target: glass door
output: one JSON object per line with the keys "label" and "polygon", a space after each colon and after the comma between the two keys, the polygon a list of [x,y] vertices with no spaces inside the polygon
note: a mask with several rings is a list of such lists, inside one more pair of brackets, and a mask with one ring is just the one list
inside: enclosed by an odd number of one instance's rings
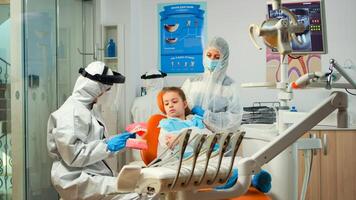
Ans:
{"label": "glass door", "polygon": [[57,90],[58,98],[58,105],[61,105],[70,96],[79,73],[78,72],[80,68],[85,66],[92,61],[94,56],[93,37],[93,11],[93,1],[87,1],[59,0],[57,5],[58,9],[57,18],[57,33],[58,31],[57,40],[58,44],[57,61],[57,79],[58,92]]}
{"label": "glass door", "polygon": [[47,152],[47,122],[49,114],[57,108],[57,88],[56,45],[56,0],[32,0],[30,1],[24,1],[23,10],[23,32],[24,36],[23,40],[24,44],[23,48],[24,58],[23,70],[24,74],[24,88],[25,130],[25,149],[26,199],[56,199],[57,195],[51,184],[50,173],[52,163]]}
{"label": "glass door", "polygon": [[10,61],[10,44],[9,40],[10,34],[10,2],[5,1],[5,2],[0,3],[0,199],[5,199],[3,200],[11,199],[12,195],[12,164],[11,131],[10,127],[11,119],[10,114],[11,110],[10,105],[10,82],[9,71],[11,66]]}
{"label": "glass door", "polygon": [[58,17],[57,22],[58,40],[58,51],[57,64],[58,68],[57,75],[58,79],[57,83],[58,89],[58,106],[62,105],[66,99],[70,96],[77,77],[78,77],[78,69],[83,66],[83,56],[79,54],[78,50],[83,51],[83,42],[82,19],[83,21],[82,12],[82,1],[64,0],[59,0],[58,3]]}
{"label": "glass door", "polygon": [[[58,195],[52,185],[50,176],[52,161],[48,155],[47,146],[47,123],[49,115],[59,107],[71,93],[73,86],[78,75],[78,69],[92,60],[93,56],[84,56],[78,52],[87,51],[89,46],[93,49],[93,34],[88,34],[88,29],[93,32],[93,26],[88,26],[93,18],[83,17],[83,13],[93,12],[92,1],[70,0],[25,0],[21,1],[12,1],[11,10],[14,14],[10,17],[14,22],[11,32],[11,61],[13,61],[11,72],[11,118],[16,120],[11,121],[13,141],[17,141],[13,145],[14,170],[13,177],[14,181],[12,199],[27,199],[31,200],[58,199]],[[5,161],[6,166],[12,161]],[[1,100],[1,86],[0,88],[0,102]],[[10,169],[7,174],[11,173]]]}

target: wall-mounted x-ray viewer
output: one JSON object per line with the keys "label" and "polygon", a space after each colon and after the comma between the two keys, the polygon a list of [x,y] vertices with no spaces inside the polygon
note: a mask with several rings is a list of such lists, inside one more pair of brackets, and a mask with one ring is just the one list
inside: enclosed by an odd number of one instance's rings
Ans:
{"label": "wall-mounted x-ray viewer", "polygon": [[[318,53],[323,54],[327,53],[326,34],[325,17],[323,0],[301,0],[297,1],[294,0],[284,1],[283,2],[282,6],[287,8],[293,13],[294,13],[299,23],[303,23],[306,29],[303,33],[297,33],[296,35],[299,41],[303,42],[302,44],[298,44],[296,41],[292,40],[291,42],[292,50],[292,54],[299,54]],[[283,13],[279,10],[272,10],[272,3],[267,3],[268,11],[268,17],[281,19],[282,18],[288,18],[288,16]]]}

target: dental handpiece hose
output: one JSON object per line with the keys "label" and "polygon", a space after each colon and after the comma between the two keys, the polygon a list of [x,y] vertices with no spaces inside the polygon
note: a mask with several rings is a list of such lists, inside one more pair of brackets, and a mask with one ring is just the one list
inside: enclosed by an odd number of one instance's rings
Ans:
{"label": "dental handpiece hose", "polygon": [[337,60],[331,59],[330,58],[329,64],[330,62],[330,66],[331,64],[333,68],[336,68],[339,73],[351,84],[354,89],[356,89],[356,82],[353,80],[352,79],[346,72],[336,61]]}

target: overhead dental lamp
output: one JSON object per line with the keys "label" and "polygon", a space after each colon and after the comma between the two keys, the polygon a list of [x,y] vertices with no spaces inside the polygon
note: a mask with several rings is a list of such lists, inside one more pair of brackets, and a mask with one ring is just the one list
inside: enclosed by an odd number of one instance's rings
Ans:
{"label": "overhead dental lamp", "polygon": [[307,29],[302,23],[298,23],[297,18],[289,9],[282,6],[280,1],[276,0],[272,2],[272,10],[278,10],[284,14],[287,15],[290,20],[286,19],[269,18],[262,22],[263,23],[259,26],[255,24],[251,24],[249,28],[250,37],[255,47],[261,50],[262,48],[258,45],[256,41],[255,36],[256,35],[262,38],[266,46],[272,49],[277,50],[282,55],[290,54],[292,52],[291,41],[292,40],[296,41],[299,45],[300,44],[304,43],[297,38],[296,34],[302,33]]}
{"label": "overhead dental lamp", "polygon": [[304,25],[297,22],[295,15],[283,6],[280,10],[284,13],[288,15],[291,20],[285,19],[279,19],[273,18],[265,19],[259,27],[255,24],[251,24],[249,29],[250,37],[252,41],[256,48],[260,50],[263,49],[256,43],[255,35],[262,37],[263,40],[266,46],[272,49],[276,50],[282,55],[290,54],[292,51],[291,40],[295,40],[299,44],[304,43],[297,38],[296,33],[304,33],[305,29]]}

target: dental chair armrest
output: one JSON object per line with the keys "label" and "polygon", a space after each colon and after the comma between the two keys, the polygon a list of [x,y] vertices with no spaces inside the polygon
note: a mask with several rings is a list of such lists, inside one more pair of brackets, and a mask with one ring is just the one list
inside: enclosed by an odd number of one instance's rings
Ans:
{"label": "dental chair armrest", "polygon": [[137,183],[140,178],[141,168],[141,166],[135,165],[125,165],[121,170],[118,176],[117,181],[117,188],[118,192],[131,192],[135,190]]}

